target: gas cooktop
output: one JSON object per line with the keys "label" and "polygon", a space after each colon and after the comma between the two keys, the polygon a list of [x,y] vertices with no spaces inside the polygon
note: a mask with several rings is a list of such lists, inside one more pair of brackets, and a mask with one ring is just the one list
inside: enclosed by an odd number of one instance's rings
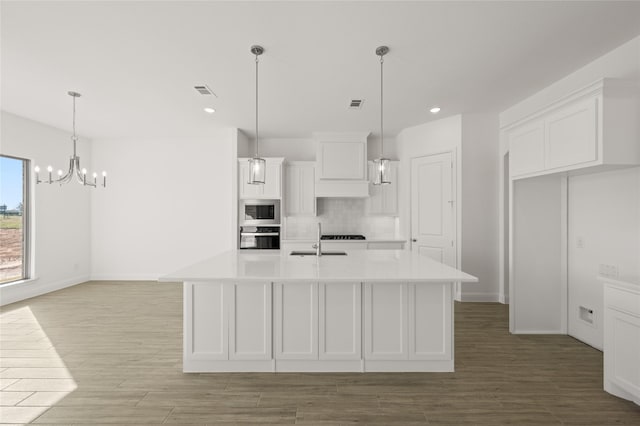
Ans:
{"label": "gas cooktop", "polygon": [[341,235],[322,235],[321,238],[323,240],[365,240],[365,236],[361,235],[356,235],[345,234]]}

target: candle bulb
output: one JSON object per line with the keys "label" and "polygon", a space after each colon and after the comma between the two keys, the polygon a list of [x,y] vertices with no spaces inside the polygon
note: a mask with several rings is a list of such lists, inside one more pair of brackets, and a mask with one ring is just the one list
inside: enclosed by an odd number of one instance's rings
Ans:
{"label": "candle bulb", "polygon": [[53,169],[52,166],[49,165],[47,168],[49,180],[49,184],[50,183],[54,182],[52,180],[52,173]]}
{"label": "candle bulb", "polygon": [[39,176],[40,169],[39,166],[36,165],[34,169],[36,176],[36,183],[40,183],[41,182]]}
{"label": "candle bulb", "polygon": [[83,179],[83,185],[86,185],[86,175],[87,171],[86,168],[84,168],[82,169]]}
{"label": "candle bulb", "polygon": [[57,172],[58,177],[61,177],[63,173],[61,169],[60,168]]}
{"label": "candle bulb", "polygon": [[97,174],[95,171],[93,174],[93,185],[96,186],[97,184]]}
{"label": "candle bulb", "polygon": [[103,180],[103,187],[106,187],[106,180],[107,172],[105,171],[102,172]]}

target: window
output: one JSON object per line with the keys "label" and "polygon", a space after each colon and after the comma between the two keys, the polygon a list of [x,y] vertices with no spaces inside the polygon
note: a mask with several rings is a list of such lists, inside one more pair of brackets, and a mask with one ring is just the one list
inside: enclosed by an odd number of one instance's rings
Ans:
{"label": "window", "polygon": [[28,206],[29,194],[29,160],[2,155],[0,155],[0,285],[29,278],[28,222],[29,210]]}

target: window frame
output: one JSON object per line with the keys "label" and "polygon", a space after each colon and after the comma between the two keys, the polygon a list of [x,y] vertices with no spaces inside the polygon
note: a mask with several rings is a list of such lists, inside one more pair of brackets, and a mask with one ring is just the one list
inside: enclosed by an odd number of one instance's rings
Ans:
{"label": "window frame", "polygon": [[0,157],[21,161],[23,165],[22,170],[22,181],[23,179],[22,191],[22,273],[20,277],[13,280],[0,283],[0,287],[6,285],[28,280],[32,278],[32,261],[31,238],[31,217],[32,213],[31,208],[31,189],[32,185],[31,178],[31,160],[29,159],[0,153]]}

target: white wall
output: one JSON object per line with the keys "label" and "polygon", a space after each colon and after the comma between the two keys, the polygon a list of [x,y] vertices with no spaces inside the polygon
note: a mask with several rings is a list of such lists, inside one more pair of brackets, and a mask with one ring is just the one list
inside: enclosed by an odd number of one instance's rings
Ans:
{"label": "white wall", "polygon": [[[90,197],[92,191],[100,191],[71,182],[63,186],[43,184],[37,185],[33,182],[32,190],[33,233],[32,237],[33,255],[32,281],[3,286],[0,292],[0,304],[6,304],[83,282],[89,279],[91,267],[91,249],[90,238],[91,230]],[[37,165],[46,170],[47,165],[66,170],[72,151],[71,132],[54,128],[2,111],[1,116],[1,136],[0,153],[32,160],[31,167]],[[80,139],[78,145],[78,154],[81,158],[81,166],[91,170],[91,147],[87,139]]]}
{"label": "white wall", "polygon": [[498,141],[498,119],[496,115],[488,114],[464,114],[450,117],[405,129],[398,136],[397,152],[401,162],[400,175],[400,213],[401,233],[407,238],[411,238],[410,195],[410,166],[411,158],[451,151],[456,159],[457,171],[455,186],[456,198],[459,213],[456,222],[457,258],[457,266],[480,279],[478,284],[463,285],[460,297],[462,301],[498,301],[498,295],[498,252],[497,229],[498,222],[497,185],[498,163],[497,159]]}
{"label": "white wall", "polygon": [[[568,282],[569,290],[568,325],[570,334],[597,348],[603,348],[603,312],[602,283],[596,279],[600,264],[617,266],[621,278],[640,279],[640,168],[629,169],[569,177],[568,202],[569,219],[568,224]],[[594,310],[594,324],[590,325],[579,319],[579,309],[580,305]],[[578,238],[582,243],[582,247],[578,247]]]}
{"label": "white wall", "polygon": [[201,139],[95,140],[93,149],[94,161],[109,171],[109,187],[104,191],[97,192],[92,199],[92,242],[93,264],[91,277],[98,280],[139,279],[153,279],[197,261],[236,247],[237,224],[234,213],[237,161],[237,129],[220,129]]}
{"label": "white wall", "polygon": [[479,283],[462,283],[462,301],[498,301],[498,169],[500,165],[497,157],[499,137],[498,118],[497,114],[464,114],[462,120],[462,186],[462,238],[461,267],[464,271],[480,278]]}

